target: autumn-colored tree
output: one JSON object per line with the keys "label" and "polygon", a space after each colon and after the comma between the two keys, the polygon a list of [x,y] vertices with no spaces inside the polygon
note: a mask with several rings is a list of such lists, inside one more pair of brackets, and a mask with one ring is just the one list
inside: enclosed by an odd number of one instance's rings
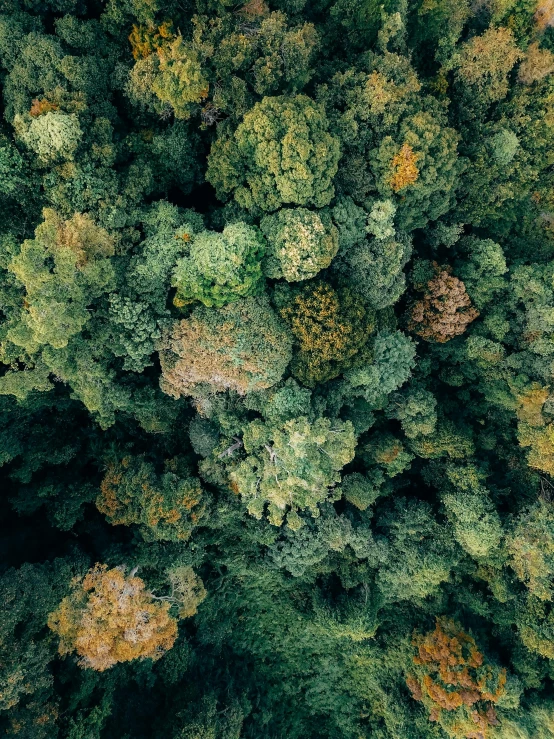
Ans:
{"label": "autumn-colored tree", "polygon": [[58,110],[60,105],[51,102],[46,99],[33,99],[32,104],[29,114],[32,118],[35,118],[46,113]]}
{"label": "autumn-colored tree", "polygon": [[419,173],[417,166],[418,154],[413,151],[412,147],[408,144],[404,143],[397,154],[393,158],[391,165],[392,174],[390,180],[390,186],[395,193],[400,191],[412,184],[418,179]]}
{"label": "autumn-colored tree", "polygon": [[154,467],[143,458],[125,457],[118,463],[110,463],[101,484],[101,491],[96,502],[98,508],[107,518],[112,525],[125,525],[138,524],[146,539],[181,541],[189,538],[194,528],[201,520],[205,512],[202,489],[198,479],[190,476],[189,472],[178,458],[166,461],[164,473],[157,475]]}
{"label": "autumn-colored tree", "polygon": [[490,733],[491,728],[500,724],[494,707],[505,691],[506,671],[486,662],[473,637],[462,629],[460,625],[448,618],[437,618],[435,630],[423,635],[415,633],[413,641],[418,653],[413,658],[413,667],[407,677],[406,681],[414,699],[423,703],[429,713],[429,720],[439,723],[448,736],[469,739],[485,739]]}
{"label": "autumn-colored tree", "polygon": [[83,577],[73,581],[71,594],[63,599],[59,606],[49,617],[48,625],[60,638],[59,652],[62,656],[76,651],[80,666],[102,672],[118,663],[138,659],[158,659],[172,647],[177,637],[177,621],[169,613],[171,604],[167,602],[156,602],[146,588],[144,581],[132,573],[126,578],[124,568],[108,569],[107,565],[98,564]]}
{"label": "autumn-colored tree", "polygon": [[459,79],[479,96],[489,103],[504,98],[509,88],[508,75],[516,63],[523,58],[523,54],[518,47],[511,30],[504,27],[490,27],[481,36],[475,36],[463,44],[459,53],[456,58],[457,72]]}
{"label": "autumn-colored tree", "polygon": [[554,71],[554,55],[549,49],[540,47],[538,42],[533,42],[528,48],[524,59],[521,63],[518,70],[518,81],[526,85],[528,85],[541,80],[550,74]]}
{"label": "autumn-colored tree", "polygon": [[427,289],[424,297],[413,305],[411,310],[409,328],[427,341],[442,343],[464,333],[468,325],[478,317],[479,313],[472,305],[463,282],[450,274],[448,270],[440,270],[436,276],[427,283]]}
{"label": "autumn-colored tree", "polygon": [[151,26],[134,24],[129,39],[132,49],[132,53],[135,60],[145,58],[154,52],[166,42],[174,37],[173,21],[167,20],[157,26],[153,25]]}
{"label": "autumn-colored tree", "polygon": [[534,17],[538,31],[544,31],[554,25],[554,3],[550,0],[539,0]]}
{"label": "autumn-colored tree", "polygon": [[344,371],[368,340],[373,328],[373,315],[365,309],[361,301],[347,289],[334,290],[329,284],[322,282],[313,282],[293,294],[291,299],[280,311],[282,316],[289,323],[299,348],[293,357],[292,368],[293,374],[309,386],[336,377]]}
{"label": "autumn-colored tree", "polygon": [[256,298],[247,298],[231,303],[219,310],[201,306],[194,311],[190,318],[175,323],[171,331],[162,339],[160,357],[163,372],[161,384],[163,391],[175,397],[200,393],[206,390],[219,392],[231,389],[241,394],[271,386],[280,380],[291,358],[291,338],[285,326],[271,308],[266,297]]}

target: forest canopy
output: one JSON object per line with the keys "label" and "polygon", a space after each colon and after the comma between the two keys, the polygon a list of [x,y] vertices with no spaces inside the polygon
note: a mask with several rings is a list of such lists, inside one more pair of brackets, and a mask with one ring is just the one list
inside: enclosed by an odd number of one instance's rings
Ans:
{"label": "forest canopy", "polygon": [[554,739],[554,5],[552,0],[205,0],[0,0],[0,734],[19,739]]}

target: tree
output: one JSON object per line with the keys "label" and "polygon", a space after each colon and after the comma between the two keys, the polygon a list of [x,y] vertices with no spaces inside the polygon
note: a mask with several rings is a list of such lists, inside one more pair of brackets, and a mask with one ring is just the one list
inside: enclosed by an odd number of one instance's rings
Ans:
{"label": "tree", "polygon": [[407,600],[417,601],[437,593],[442,583],[447,582],[459,558],[452,544],[448,542],[448,532],[438,524],[429,506],[425,502],[396,499],[394,506],[390,506],[378,520],[379,530],[387,532],[385,553],[377,574],[377,584],[386,599],[392,602]]}
{"label": "tree", "polygon": [[345,374],[345,386],[344,391],[346,396],[362,397],[369,403],[378,407],[385,401],[387,395],[396,390],[408,380],[415,365],[415,346],[411,339],[400,331],[381,331],[376,334],[372,348],[372,361],[365,362],[348,370]]}
{"label": "tree", "polygon": [[258,294],[263,290],[263,280],[261,261],[265,251],[265,243],[259,231],[243,222],[227,225],[221,234],[214,232],[204,231],[192,238],[189,255],[179,260],[174,270],[172,284],[178,289],[173,302],[179,306],[198,300],[208,307],[221,307],[240,298]]}
{"label": "tree", "polygon": [[267,504],[267,517],[273,525],[281,525],[287,511],[286,519],[289,527],[298,528],[301,524],[297,511],[309,510],[312,516],[319,516],[318,505],[332,496],[332,487],[340,481],[339,471],[353,459],[356,441],[351,423],[319,418],[311,422],[304,416],[275,427],[255,420],[245,427],[242,442],[247,456],[229,474],[230,480],[247,505],[250,514],[261,519]]}
{"label": "tree", "polygon": [[462,84],[466,85],[473,94],[487,103],[491,103],[504,98],[508,91],[508,75],[516,63],[524,57],[518,48],[511,30],[503,27],[490,27],[482,35],[473,37],[462,45],[459,53],[454,56],[455,61],[456,73]]}
{"label": "tree", "polygon": [[468,325],[478,317],[479,313],[472,305],[463,282],[450,274],[446,269],[437,273],[436,277],[428,282],[425,296],[420,300],[414,303],[411,313],[409,328],[427,341],[443,343],[465,332]]}
{"label": "tree", "polygon": [[473,304],[480,310],[488,303],[495,298],[506,285],[504,276],[508,270],[505,257],[501,246],[489,239],[485,240],[472,237],[467,237],[458,242],[456,249],[459,257],[455,264],[456,272],[463,281],[466,290]]}
{"label": "tree", "polygon": [[54,210],[46,209],[43,214],[44,220],[35,230],[35,239],[25,241],[19,254],[12,259],[9,268],[25,288],[26,296],[19,326],[11,332],[10,338],[14,343],[32,353],[45,343],[57,349],[65,347],[72,336],[78,334],[90,319],[89,305],[113,286],[114,275],[110,259],[114,252],[114,240],[105,229],[98,227],[87,214],[75,214],[70,220],[63,220]]}
{"label": "tree", "polygon": [[506,670],[486,662],[473,637],[462,630],[461,626],[452,620],[444,617],[437,619],[435,630],[423,635],[415,633],[412,645],[418,650],[406,681],[414,699],[423,703],[429,713],[429,720],[437,722],[449,737],[486,737],[491,728],[500,724],[494,705],[499,702],[505,690],[506,680]]}
{"label": "tree", "polygon": [[54,657],[54,648],[49,640],[43,638],[49,611],[55,606],[63,590],[64,579],[72,575],[71,563],[58,559],[50,563],[32,565],[26,562],[20,569],[8,568],[0,579],[0,591],[5,610],[0,629],[0,676],[1,680],[0,697],[0,711],[9,711],[15,716],[17,706],[25,703],[29,696],[41,707],[48,703],[52,693],[53,678],[49,664]]}
{"label": "tree", "polygon": [[524,59],[521,63],[518,70],[518,81],[526,85],[530,85],[543,79],[554,71],[554,56],[550,50],[545,48],[540,48],[539,43],[534,41],[528,48]]}
{"label": "tree", "polygon": [[333,267],[338,273],[342,281],[348,284],[356,284],[361,295],[368,306],[375,309],[382,309],[394,304],[405,290],[405,277],[403,269],[408,261],[411,253],[411,241],[402,234],[395,235],[393,230],[393,236],[388,238],[369,238],[356,244],[350,249],[340,255]]}
{"label": "tree", "polygon": [[406,231],[425,226],[429,219],[437,220],[452,207],[459,173],[462,165],[457,155],[458,133],[449,126],[444,111],[433,96],[421,93],[422,86],[414,68],[404,55],[387,52],[374,54],[363,70],[352,68],[337,73],[321,90],[333,131],[340,136],[343,155],[336,181],[339,194],[351,196],[357,204],[364,204],[370,199],[391,200],[397,209],[396,225]]}
{"label": "tree", "polygon": [[507,539],[507,546],[510,557],[509,563],[519,579],[526,585],[532,595],[541,600],[551,601],[554,595],[554,531],[552,527],[554,520],[554,513],[552,503],[546,500],[541,500],[520,515],[514,523],[513,528]]}
{"label": "tree", "polygon": [[212,146],[208,161],[206,176],[221,198],[232,194],[241,207],[251,210],[274,211],[282,205],[314,206],[320,208],[329,204],[334,194],[333,179],[337,171],[340,150],[338,139],[328,132],[328,125],[323,108],[305,95],[266,97],[249,111],[231,137],[217,139]]}
{"label": "tree", "polygon": [[289,282],[293,282],[310,279],[323,269],[327,268],[337,253],[338,247],[338,233],[328,214],[323,211],[319,213],[301,207],[281,210],[262,219],[260,226],[268,242],[268,247],[264,267],[265,274],[272,279],[284,278]]}
{"label": "tree", "polygon": [[312,387],[316,384],[336,377],[352,364],[356,356],[363,348],[373,327],[373,317],[349,289],[335,290],[325,282],[313,282],[287,295],[288,299],[280,310],[282,317],[290,324],[292,333],[298,345],[291,367],[293,374],[308,387]]}
{"label": "tree", "polygon": [[406,436],[411,439],[422,435],[426,436],[434,432],[437,421],[437,415],[436,411],[437,401],[433,394],[424,388],[415,386],[391,397],[388,412],[389,417],[398,419]]}
{"label": "tree", "polygon": [[452,523],[455,538],[463,549],[474,558],[481,559],[493,556],[500,545],[503,535],[503,531],[500,518],[488,491],[482,483],[485,474],[474,465],[460,466],[446,464],[442,487],[446,490],[442,497],[448,518]]}
{"label": "tree", "polygon": [[549,660],[554,659],[554,611],[551,602],[546,602],[530,593],[519,607],[516,619],[518,631],[522,642],[529,651]]}
{"label": "tree", "polygon": [[373,468],[365,475],[356,472],[343,477],[341,487],[344,498],[350,503],[363,512],[376,501],[379,496],[386,494],[388,488],[385,482],[385,478],[381,470]]}
{"label": "tree", "polygon": [[194,107],[207,97],[209,90],[209,84],[203,72],[197,51],[184,41],[181,36],[177,36],[174,40],[159,47],[157,51],[158,61],[158,72],[153,80],[152,91],[162,103],[170,106],[177,118],[189,118],[194,110]]}
{"label": "tree", "polygon": [[126,457],[118,463],[111,463],[101,484],[101,491],[96,501],[97,507],[107,518],[112,525],[139,525],[145,538],[156,540],[184,541],[189,538],[193,530],[202,520],[206,511],[204,492],[198,479],[190,476],[186,468],[179,459],[167,460],[165,464],[165,470],[161,475],[157,474],[152,464],[142,458]]}
{"label": "tree", "polygon": [[38,161],[44,165],[61,159],[72,160],[82,137],[83,133],[76,115],[50,110],[32,119],[27,125],[22,119],[16,119],[16,126],[20,137],[27,147],[33,151],[38,157]]}
{"label": "tree", "polygon": [[177,637],[177,620],[169,615],[170,602],[154,602],[152,595],[146,591],[144,581],[132,573],[126,578],[122,568],[108,569],[107,565],[98,564],[82,578],[78,578],[72,582],[72,592],[62,600],[57,609],[50,615],[48,623],[50,629],[60,637],[59,653],[63,656],[76,651],[81,667],[104,671],[118,663],[138,659],[158,659],[172,647]]}
{"label": "tree", "polygon": [[175,323],[172,328],[161,340],[160,358],[163,374],[160,382],[163,391],[177,398],[183,395],[192,395],[208,391],[222,392],[228,389],[244,394],[251,391],[270,387],[280,380],[291,358],[291,339],[284,325],[273,311],[265,297],[257,298],[245,298],[229,304],[220,310],[201,307],[195,309],[190,318]]}

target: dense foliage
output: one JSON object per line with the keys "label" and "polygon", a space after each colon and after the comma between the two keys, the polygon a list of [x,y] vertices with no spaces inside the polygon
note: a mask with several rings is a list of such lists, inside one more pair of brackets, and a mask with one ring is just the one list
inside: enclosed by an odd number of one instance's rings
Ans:
{"label": "dense foliage", "polygon": [[246,0],[0,0],[0,511],[0,734],[21,739],[547,739],[554,737],[554,374],[554,4],[547,0]]}

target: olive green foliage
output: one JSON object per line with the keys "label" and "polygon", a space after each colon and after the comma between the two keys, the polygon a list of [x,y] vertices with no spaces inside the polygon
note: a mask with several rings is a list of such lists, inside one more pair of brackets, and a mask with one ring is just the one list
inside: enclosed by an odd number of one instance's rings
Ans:
{"label": "olive green foliage", "polygon": [[273,211],[284,205],[312,206],[320,208],[329,204],[334,195],[333,179],[337,171],[340,152],[339,139],[330,133],[324,109],[305,95],[265,97],[248,112],[231,137],[218,139],[211,148],[206,176],[221,197],[233,194],[238,205],[249,210]]}
{"label": "olive green foliage", "polygon": [[554,13],[552,0],[242,0],[3,0],[0,18],[0,735],[22,739],[553,739],[554,724]]}
{"label": "olive green foliage", "polygon": [[335,291],[326,283],[312,282],[299,289],[290,291],[285,288],[276,298],[282,305],[280,313],[289,324],[297,345],[291,368],[294,375],[310,388],[317,383],[337,377],[354,362],[366,343],[373,328],[373,314],[366,310],[362,302],[347,288]]}

